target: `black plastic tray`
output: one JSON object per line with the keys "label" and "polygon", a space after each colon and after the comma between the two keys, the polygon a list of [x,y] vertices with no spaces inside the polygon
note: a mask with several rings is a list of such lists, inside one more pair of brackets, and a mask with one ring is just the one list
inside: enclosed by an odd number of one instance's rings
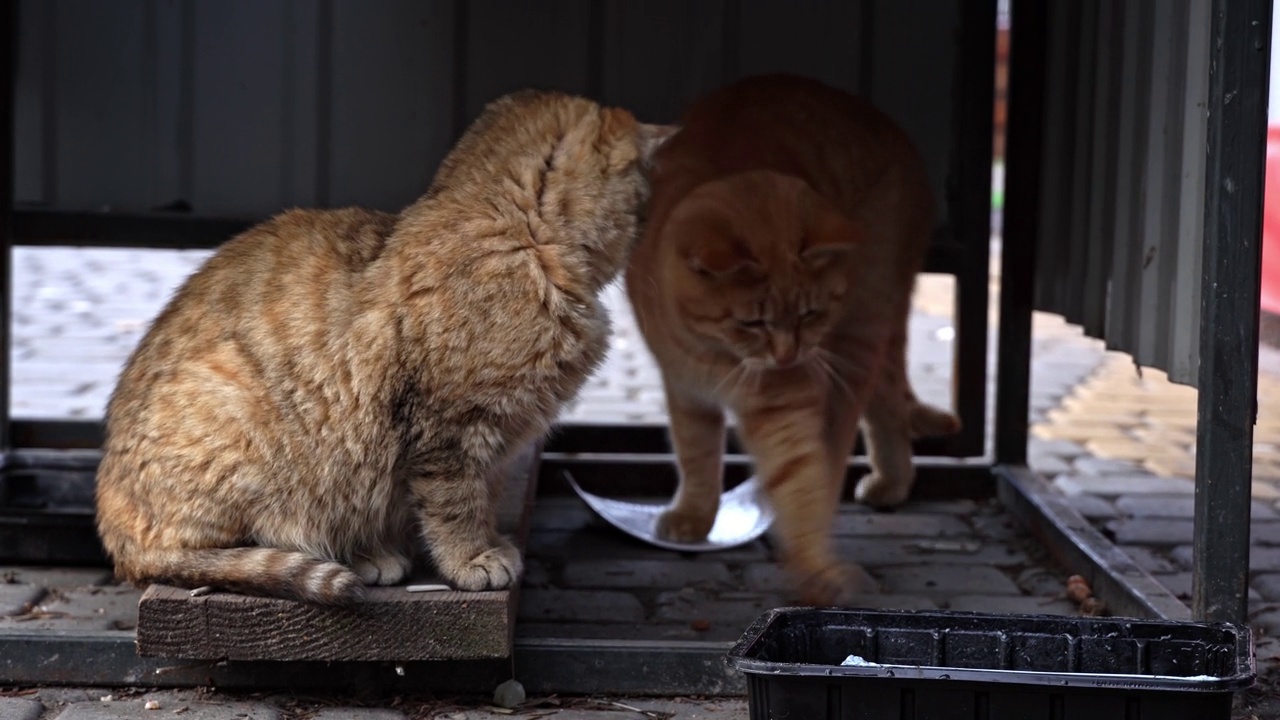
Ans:
{"label": "black plastic tray", "polygon": [[[1135,718],[1229,719],[1233,692],[1251,685],[1256,674],[1250,630],[1232,625],[1122,619],[939,612],[872,611],[783,608],[764,613],[744,634],[727,658],[746,675],[751,718],[961,719],[1131,720]],[[861,657],[868,665],[841,666],[849,655]]]}

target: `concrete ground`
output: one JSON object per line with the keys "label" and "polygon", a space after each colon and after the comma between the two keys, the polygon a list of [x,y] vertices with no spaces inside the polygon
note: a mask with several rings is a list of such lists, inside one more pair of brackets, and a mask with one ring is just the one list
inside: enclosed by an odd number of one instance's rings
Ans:
{"label": "concrete ground", "polygon": [[[1195,391],[1169,382],[1150,368],[1139,375],[1123,355],[1112,353],[1053,315],[1035,317],[1031,461],[1077,508],[1177,595],[1190,597],[1189,559]],[[678,557],[620,538],[574,500],[546,499],[535,511],[519,633],[545,636],[618,637],[655,631],[671,639],[731,639],[762,610],[785,600],[768,542],[698,559]],[[15,289],[12,414],[30,418],[99,418],[121,364],[169,293],[208,253],[125,250],[18,249],[13,260]],[[1001,509],[992,503],[917,503],[893,514],[874,514],[850,505],[840,513],[841,548],[861,560],[883,592],[876,605],[1064,613],[1076,611],[1062,596],[1064,575],[1018,532]],[[20,689],[0,693],[0,718],[68,718],[133,717],[153,699],[161,712],[203,717],[498,717],[479,702],[387,707],[365,713],[297,698],[174,692],[134,694],[93,690]],[[1262,660],[1278,654],[1271,637],[1280,632],[1280,414],[1271,410],[1280,390],[1280,362],[1264,363],[1255,459],[1251,608]],[[106,573],[92,570],[45,572],[11,567],[0,592],[0,622],[55,627],[129,629],[136,594],[110,584]],[[568,414],[571,421],[664,421],[657,371],[645,351],[618,292],[611,297],[617,323],[613,354]],[[951,328],[949,278],[923,277],[912,322],[911,375],[923,398],[948,403]],[[612,698],[543,700],[520,714],[566,718],[743,717],[744,701],[638,700]],[[1245,700],[1237,717],[1280,717],[1270,663],[1262,664],[1264,680]]]}

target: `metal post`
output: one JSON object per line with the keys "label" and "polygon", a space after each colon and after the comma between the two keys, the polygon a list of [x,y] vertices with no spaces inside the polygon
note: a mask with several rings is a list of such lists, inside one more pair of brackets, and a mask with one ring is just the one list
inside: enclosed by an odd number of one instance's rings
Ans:
{"label": "metal post", "polygon": [[1272,2],[1268,0],[1212,0],[1211,7],[1205,223],[1202,287],[1193,574],[1193,613],[1199,620],[1245,622],[1247,613],[1253,424],[1256,420],[1262,214]]}
{"label": "metal post", "polygon": [[997,356],[995,411],[995,463],[1025,465],[1027,454],[1035,254],[1039,231],[1043,109],[1046,78],[1047,11],[1044,0],[1013,0],[1011,11],[1010,49],[1006,143],[1006,188],[1002,227],[1001,282]]}
{"label": "metal post", "polygon": [[10,338],[12,293],[11,272],[12,250],[11,218],[14,199],[13,170],[14,116],[15,112],[14,91],[16,80],[16,48],[17,2],[8,2],[0,10],[0,78],[3,84],[0,88],[0,467],[4,465],[11,447],[10,424]]}

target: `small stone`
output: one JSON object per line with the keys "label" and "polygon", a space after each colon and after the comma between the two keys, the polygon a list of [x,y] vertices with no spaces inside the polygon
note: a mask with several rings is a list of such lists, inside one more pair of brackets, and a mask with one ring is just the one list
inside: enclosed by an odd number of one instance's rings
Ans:
{"label": "small stone", "polygon": [[521,683],[514,679],[510,679],[500,684],[495,690],[493,697],[493,703],[499,707],[511,709],[515,708],[522,704],[526,698],[526,693]]}
{"label": "small stone", "polygon": [[144,707],[145,710],[157,710],[161,709],[161,705],[158,701],[154,700],[149,700],[145,702]]}

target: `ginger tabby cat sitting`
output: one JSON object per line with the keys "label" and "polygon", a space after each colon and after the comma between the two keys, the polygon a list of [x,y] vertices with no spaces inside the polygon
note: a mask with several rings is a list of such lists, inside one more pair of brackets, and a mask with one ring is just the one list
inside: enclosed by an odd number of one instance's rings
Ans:
{"label": "ginger tabby cat sitting", "polygon": [[713,524],[720,500],[726,410],[735,414],[739,436],[755,461],[763,489],[776,512],[775,530],[801,601],[817,605],[843,604],[865,591],[835,554],[830,530],[860,422],[865,429],[873,472],[856,485],[856,499],[878,507],[904,502],[914,481],[911,438],[958,432],[961,423],[952,413],[918,402],[908,382],[905,354],[910,297],[936,222],[935,203],[923,161],[904,132],[868,102],[814,81],[786,75],[745,79],[706,96],[688,109],[678,133],[655,155],[648,225],[626,271],[626,287],[641,331],[662,372],[681,482],[672,503],[659,520],[658,534],[673,541],[703,540]]}
{"label": "ginger tabby cat sitting", "polygon": [[521,555],[496,529],[494,471],[543,432],[605,357],[611,325],[598,293],[622,271],[637,236],[652,152],[671,129],[638,123],[631,112],[560,93],[523,90],[490,103],[449,153],[424,196],[397,215],[358,209],[288,211],[225,243],[177,292],[130,357],[108,406],[106,441],[97,484],[98,528],[118,574],[137,583],[164,582],[335,604],[359,601],[366,586],[402,582],[417,551],[428,550],[444,580],[461,590],[504,589],[520,580]]}

